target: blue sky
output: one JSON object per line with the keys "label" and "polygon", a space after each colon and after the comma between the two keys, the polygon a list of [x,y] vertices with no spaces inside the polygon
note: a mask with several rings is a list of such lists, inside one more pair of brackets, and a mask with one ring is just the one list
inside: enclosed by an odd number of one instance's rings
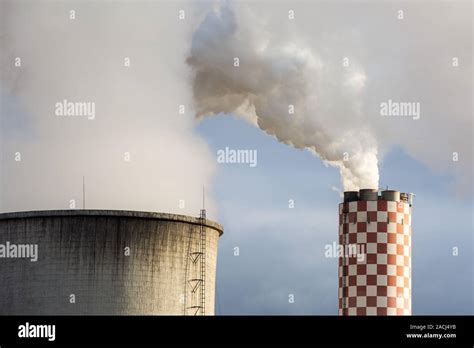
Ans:
{"label": "blue sky", "polygon": [[[324,258],[324,246],[335,241],[337,234],[339,196],[331,187],[340,187],[339,176],[336,169],[324,166],[322,162],[307,151],[301,151],[285,145],[243,121],[230,116],[207,118],[198,127],[198,131],[208,142],[214,153],[226,147],[237,149],[256,149],[258,153],[258,166],[252,169],[247,164],[220,164],[216,177],[214,192],[219,210],[219,222],[225,226],[225,235],[220,239],[217,284],[217,314],[337,314],[337,260]],[[393,149],[384,159],[381,166],[381,183],[395,189],[416,193],[413,214],[413,290],[413,314],[473,314],[473,228],[472,199],[451,196],[452,178],[434,172],[399,149]],[[452,247],[459,247],[459,256],[452,256]],[[288,208],[288,199],[295,199],[294,209]],[[239,247],[239,256],[234,256],[234,247]],[[294,295],[294,304],[288,301],[290,293]]]}

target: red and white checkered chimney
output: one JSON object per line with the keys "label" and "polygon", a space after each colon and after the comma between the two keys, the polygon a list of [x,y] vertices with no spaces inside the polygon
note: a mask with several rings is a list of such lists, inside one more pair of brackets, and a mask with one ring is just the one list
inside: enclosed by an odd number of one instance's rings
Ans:
{"label": "red and white checkered chimney", "polygon": [[339,205],[339,297],[339,315],[411,315],[411,214],[413,195],[391,190],[382,191],[380,197],[377,190],[367,189],[358,191],[344,192],[344,202]]}

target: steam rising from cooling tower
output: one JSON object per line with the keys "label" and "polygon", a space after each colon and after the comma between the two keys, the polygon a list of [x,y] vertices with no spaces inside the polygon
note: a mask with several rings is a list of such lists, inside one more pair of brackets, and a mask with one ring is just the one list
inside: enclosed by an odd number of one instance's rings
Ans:
{"label": "steam rising from cooling tower", "polygon": [[327,163],[340,169],[344,190],[355,190],[362,187],[378,187],[378,175],[377,144],[370,130],[356,121],[362,117],[360,101],[366,78],[364,72],[353,62],[350,67],[344,67],[341,62],[325,62],[302,43],[295,40],[282,41],[265,32],[264,27],[259,24],[259,19],[244,11],[235,12],[226,4],[209,13],[194,34],[188,62],[195,71],[193,88],[196,111],[198,117],[222,113],[234,113],[255,124],[268,134],[276,137],[280,142],[302,149],[308,149]]}
{"label": "steam rising from cooling tower", "polygon": [[[188,92],[188,80],[179,74],[187,68],[184,61],[189,45],[185,28],[168,15],[163,6],[133,6],[123,3],[104,3],[98,4],[75,2],[73,7],[78,15],[74,21],[69,19],[70,4],[58,2],[20,4],[16,2],[0,2],[0,55],[4,63],[0,68],[0,97],[1,101],[0,130],[0,211],[36,210],[78,208],[82,206],[82,176],[87,178],[87,208],[153,211],[161,211],[193,215],[201,208],[201,188],[206,185],[211,190],[215,161],[205,141],[194,132],[194,120],[188,107],[185,115],[178,114],[178,105],[189,105],[192,99]],[[95,118],[76,116],[56,116],[55,104],[66,99],[70,102],[93,102],[95,106]],[[165,49],[159,43],[165,41],[170,35],[160,27],[171,29],[176,40],[168,42]],[[211,217],[215,212],[215,206],[211,195],[207,198],[206,207]],[[16,57],[21,58],[21,66],[14,67]],[[22,161],[14,161],[16,152]],[[130,59],[130,66],[123,65]]]}

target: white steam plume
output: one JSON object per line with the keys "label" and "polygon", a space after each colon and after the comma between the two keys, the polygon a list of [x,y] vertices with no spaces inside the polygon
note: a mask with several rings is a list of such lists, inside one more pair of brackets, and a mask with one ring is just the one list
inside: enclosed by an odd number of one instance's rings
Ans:
{"label": "white steam plume", "polygon": [[265,31],[258,18],[243,10],[234,12],[227,4],[208,14],[195,32],[188,61],[195,73],[193,85],[195,105],[198,117],[221,113],[232,113],[242,116],[282,142],[300,149],[308,149],[330,165],[338,167],[341,174],[344,190],[355,190],[361,188],[377,188],[379,179],[377,155],[377,145],[371,130],[360,121],[363,117],[361,110],[361,93],[364,88],[366,77],[363,70],[352,62],[351,67],[344,67],[341,62],[328,64],[295,38],[290,40],[278,39]]}
{"label": "white steam plume", "polygon": [[[209,194],[216,163],[206,143],[194,131],[195,120],[192,111],[184,58],[189,44],[188,29],[173,16],[181,8],[179,4],[165,3],[144,4],[78,2],[30,2],[0,1],[1,105],[1,122],[3,126],[0,136],[2,145],[0,211],[82,208],[82,177],[86,176],[86,208],[158,211],[196,215],[201,207],[203,185]],[[65,99],[71,102],[95,102],[95,119],[89,120],[85,117],[55,115],[55,104]],[[212,197],[206,197],[206,207],[211,216],[216,215]],[[185,114],[178,113],[179,105],[186,105]],[[21,58],[21,66],[15,66],[16,57]],[[75,10],[75,20],[70,18],[70,10]],[[21,154],[21,161],[15,161],[15,153]],[[128,67],[124,65],[127,57],[131,60]]]}

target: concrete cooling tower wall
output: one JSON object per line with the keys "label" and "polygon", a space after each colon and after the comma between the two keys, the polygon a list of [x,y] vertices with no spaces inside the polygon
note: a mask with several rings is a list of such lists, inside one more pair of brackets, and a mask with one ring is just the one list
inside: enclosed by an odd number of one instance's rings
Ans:
{"label": "concrete cooling tower wall", "polygon": [[68,211],[44,211],[0,214],[0,315],[153,315],[214,314],[216,263],[218,240],[224,229],[217,223],[201,218],[159,213],[119,211],[72,210]]}

